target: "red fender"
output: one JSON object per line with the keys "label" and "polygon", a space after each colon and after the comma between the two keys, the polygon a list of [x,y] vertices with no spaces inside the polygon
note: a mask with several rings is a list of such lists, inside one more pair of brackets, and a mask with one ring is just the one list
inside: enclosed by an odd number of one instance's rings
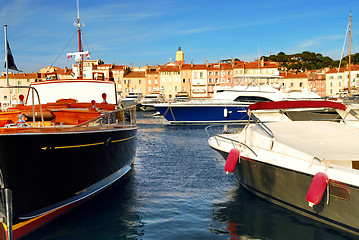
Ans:
{"label": "red fender", "polygon": [[232,148],[228,155],[225,165],[224,170],[227,172],[233,172],[239,159],[240,154],[239,150],[234,148],[233,150]]}
{"label": "red fender", "polygon": [[307,195],[306,199],[309,204],[310,207],[313,207],[315,205],[319,204],[321,200],[325,190],[329,182],[329,179],[327,174],[320,172],[318,172],[314,177],[311,184],[309,189]]}

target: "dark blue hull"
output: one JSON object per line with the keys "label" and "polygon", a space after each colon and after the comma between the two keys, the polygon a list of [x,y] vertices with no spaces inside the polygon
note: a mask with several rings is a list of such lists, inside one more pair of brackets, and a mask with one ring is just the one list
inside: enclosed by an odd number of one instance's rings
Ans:
{"label": "dark blue hull", "polygon": [[189,105],[165,105],[161,106],[157,105],[155,106],[156,110],[160,112],[163,117],[172,124],[184,124],[217,123],[244,122],[248,120],[248,116],[246,112],[248,106],[242,105],[193,105],[187,104]]}

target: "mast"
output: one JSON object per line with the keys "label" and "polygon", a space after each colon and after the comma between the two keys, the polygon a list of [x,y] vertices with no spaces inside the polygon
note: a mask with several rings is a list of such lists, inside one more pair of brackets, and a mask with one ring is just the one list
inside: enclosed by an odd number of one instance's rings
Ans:
{"label": "mast", "polygon": [[349,70],[349,76],[348,74],[349,80],[348,89],[349,95],[351,92],[351,13],[350,11],[349,27],[349,62],[348,66]]}
{"label": "mast", "polygon": [[[79,12],[79,0],[77,0],[77,24],[76,22],[78,34],[79,48],[79,52],[82,52],[81,34],[81,26]],[[81,55],[81,63],[79,63],[79,77],[77,78],[82,78],[83,72],[82,74],[83,70],[82,72],[83,66],[83,55]]]}

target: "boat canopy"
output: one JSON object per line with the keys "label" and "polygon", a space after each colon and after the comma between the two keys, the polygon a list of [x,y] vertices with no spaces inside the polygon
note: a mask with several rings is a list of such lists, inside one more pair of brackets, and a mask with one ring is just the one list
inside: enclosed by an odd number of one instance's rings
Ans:
{"label": "boat canopy", "polygon": [[[107,96],[106,101],[110,104],[117,104],[116,87],[114,82],[107,81],[87,80],[58,80],[54,81],[50,81],[33,83],[30,85],[35,88],[39,92],[40,100],[41,104],[51,103],[55,102],[60,99],[69,98],[75,99],[81,102],[90,102],[94,100],[98,103],[104,102],[103,101],[102,95],[104,92]],[[28,104],[32,104],[32,91],[30,88],[28,95],[26,103]],[[34,99],[34,103],[38,105],[38,99],[35,93]]]}
{"label": "boat canopy", "polygon": [[327,101],[319,101],[310,100],[312,101],[304,100],[300,100],[296,101],[287,101],[265,102],[260,102],[252,104],[247,108],[250,110],[259,110],[280,109],[284,109],[303,108],[328,108],[344,110],[345,111],[346,109],[345,105],[337,102]]}

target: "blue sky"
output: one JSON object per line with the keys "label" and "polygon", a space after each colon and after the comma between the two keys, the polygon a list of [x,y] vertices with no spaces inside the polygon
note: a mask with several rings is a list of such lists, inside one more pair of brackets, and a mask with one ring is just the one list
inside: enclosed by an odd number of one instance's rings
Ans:
{"label": "blue sky", "polygon": [[[216,62],[221,59],[236,58],[246,61],[253,61],[259,56],[273,54],[283,51],[287,54],[309,51],[321,53],[334,59],[339,59],[342,51],[350,11],[352,11],[352,53],[357,53],[359,49],[359,0],[253,0],[249,1],[235,0],[223,0],[219,1],[209,0],[150,0],[80,0],[80,20],[84,23],[83,34],[84,49],[90,51],[91,59],[101,58],[105,63],[139,66],[164,64],[174,59],[179,46],[181,46],[187,63],[195,63]],[[1,0],[0,9],[0,23],[8,25],[8,38],[17,67],[26,72],[35,72],[45,66],[71,67],[73,60],[66,57],[67,52],[76,51],[77,47],[75,38],[71,41],[77,29],[73,25],[77,17],[76,0],[15,0],[9,1]],[[0,44],[0,56],[4,56],[4,44]]]}

